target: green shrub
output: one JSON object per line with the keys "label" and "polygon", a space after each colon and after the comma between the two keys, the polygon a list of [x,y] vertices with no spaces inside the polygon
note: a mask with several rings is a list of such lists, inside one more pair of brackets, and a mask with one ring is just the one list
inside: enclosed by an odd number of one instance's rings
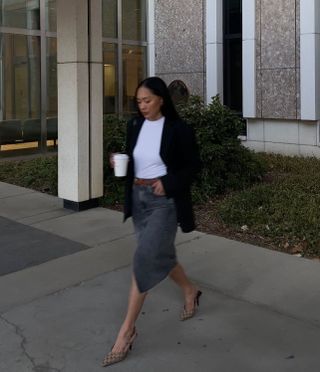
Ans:
{"label": "green shrub", "polygon": [[126,120],[119,118],[114,115],[109,115],[104,118],[103,146],[104,166],[104,195],[101,201],[102,205],[114,205],[123,203],[124,197],[124,179],[114,177],[113,170],[109,164],[109,158],[111,153],[118,152],[125,152],[125,147],[126,125]]}
{"label": "green shrub", "polygon": [[261,179],[265,171],[265,166],[262,160],[253,152],[243,146],[238,138],[243,128],[243,121],[228,108],[220,103],[217,95],[207,107],[199,97],[191,97],[187,104],[179,107],[179,111],[183,119],[194,128],[197,138],[200,150],[200,154],[203,164],[203,169],[200,182],[195,189],[195,196],[198,201],[204,201],[216,194],[219,194],[231,189],[241,189]]}
{"label": "green shrub", "polygon": [[109,157],[111,153],[118,152],[124,152],[125,150],[126,123],[126,120],[119,118],[114,115],[109,115],[104,118],[103,139],[103,145],[104,167],[104,173],[108,178],[112,174],[112,170],[109,165]]}
{"label": "green shrub", "polygon": [[20,186],[33,189],[55,195],[57,195],[58,189],[58,181],[57,158],[56,156],[52,156],[48,157],[41,157],[30,160],[20,161],[8,161],[0,163],[0,181],[14,184]]}

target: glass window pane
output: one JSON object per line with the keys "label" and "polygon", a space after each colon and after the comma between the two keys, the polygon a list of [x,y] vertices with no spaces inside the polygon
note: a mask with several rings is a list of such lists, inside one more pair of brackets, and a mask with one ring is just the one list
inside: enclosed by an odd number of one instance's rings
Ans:
{"label": "glass window pane", "polygon": [[240,113],[242,110],[242,39],[232,39],[227,42],[227,58],[225,64],[227,67],[227,72],[226,81],[228,85],[226,90],[227,96],[225,96],[225,103],[233,110]]}
{"label": "glass window pane", "polygon": [[117,47],[113,44],[103,43],[103,55],[104,69],[103,73],[104,83],[104,114],[116,113],[118,105],[118,92],[117,77],[118,73],[117,58]]}
{"label": "glass window pane", "polygon": [[47,146],[52,146],[55,148],[57,144],[58,134],[58,107],[57,84],[57,38],[47,38],[47,50],[46,57],[47,65],[47,113],[46,117],[47,131]]}
{"label": "glass window pane", "polygon": [[122,24],[123,40],[139,40],[146,41],[146,0],[122,0]]}
{"label": "glass window pane", "polygon": [[123,49],[123,113],[131,113],[136,111],[135,98],[135,91],[137,86],[139,82],[145,78],[146,74],[146,47],[130,46],[124,46]]}
{"label": "glass window pane", "polygon": [[40,108],[40,88],[41,90],[40,79],[41,63],[40,56],[40,37],[27,37],[28,57],[28,79],[29,83],[28,85],[30,97],[30,105],[28,114],[29,118],[40,118],[41,109]]}
{"label": "glass window pane", "polygon": [[47,146],[52,146],[55,148],[57,144],[58,134],[58,107],[57,84],[57,38],[47,38],[47,102],[47,115],[46,119],[47,129]]}
{"label": "glass window pane", "polygon": [[236,112],[241,113],[242,111],[242,34],[242,21],[241,8],[242,0],[226,0],[224,3],[224,41],[223,45],[224,53],[224,103]]}
{"label": "glass window pane", "polygon": [[[1,151],[10,150],[17,148],[24,149],[29,147],[34,148],[38,147],[41,138],[40,105],[40,38],[36,37],[20,35],[3,34],[1,37],[1,60],[0,91],[2,92],[0,114],[0,139]],[[8,145],[9,147],[5,147],[2,145]]]}
{"label": "glass window pane", "polygon": [[103,4],[102,2],[103,8],[103,37],[116,38],[117,36],[117,0],[103,0]]}
{"label": "glass window pane", "polygon": [[118,73],[117,58],[117,47],[113,44],[103,43],[103,110],[104,114],[109,114],[117,112],[118,102],[118,92],[117,77]]}
{"label": "glass window pane", "polygon": [[40,29],[40,0],[0,0],[0,25],[10,27],[22,28],[33,29]]}
{"label": "glass window pane", "polygon": [[51,32],[55,32],[57,31],[56,16],[56,0],[46,0],[46,30]]}
{"label": "glass window pane", "polygon": [[225,12],[226,10],[225,27],[225,33],[228,34],[240,34],[242,31],[242,1],[240,0],[227,0],[224,6],[226,7]]}
{"label": "glass window pane", "polygon": [[47,38],[47,116],[51,117],[52,116],[57,116],[57,38]]}

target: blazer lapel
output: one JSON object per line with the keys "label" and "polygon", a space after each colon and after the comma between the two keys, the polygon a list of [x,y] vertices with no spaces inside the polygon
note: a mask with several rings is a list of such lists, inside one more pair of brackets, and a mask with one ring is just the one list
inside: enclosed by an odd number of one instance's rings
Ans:
{"label": "blazer lapel", "polygon": [[168,153],[169,145],[170,145],[173,134],[173,127],[169,120],[167,119],[165,119],[162,135],[160,149],[160,155],[165,164],[167,164],[168,158]]}
{"label": "blazer lapel", "polygon": [[137,142],[138,137],[144,121],[144,119],[139,117],[140,118],[135,118],[133,122],[132,137],[130,143],[130,154],[132,154]]}

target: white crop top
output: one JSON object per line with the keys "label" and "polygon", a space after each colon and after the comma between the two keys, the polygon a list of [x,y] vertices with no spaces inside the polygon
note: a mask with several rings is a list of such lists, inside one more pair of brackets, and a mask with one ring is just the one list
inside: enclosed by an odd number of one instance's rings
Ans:
{"label": "white crop top", "polygon": [[136,145],[133,152],[135,170],[135,177],[140,178],[148,179],[160,177],[167,174],[167,169],[160,156],[160,149],[163,127],[165,118],[163,117],[154,121],[145,120],[140,131]]}

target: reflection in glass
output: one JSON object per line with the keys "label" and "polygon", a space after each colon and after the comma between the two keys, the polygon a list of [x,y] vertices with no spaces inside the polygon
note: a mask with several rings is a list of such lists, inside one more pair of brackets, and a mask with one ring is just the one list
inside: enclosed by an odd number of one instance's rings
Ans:
{"label": "reflection in glass", "polygon": [[122,0],[122,24],[123,40],[137,40],[146,41],[146,0]]}
{"label": "reflection in glass", "polygon": [[58,122],[57,118],[58,114],[57,77],[57,38],[47,38],[47,48],[46,57],[47,65],[47,115],[46,119],[47,129],[47,146],[52,145],[56,148],[56,144],[58,137]]}
{"label": "reflection in glass", "polygon": [[242,4],[241,6],[242,1],[240,0],[229,0],[224,2],[224,4],[226,15],[224,29],[225,27],[225,32],[229,34],[238,34],[242,32]]}
{"label": "reflection in glass", "polygon": [[241,40],[237,39],[227,41],[228,55],[228,74],[227,78],[228,84],[228,90],[227,103],[230,108],[235,111],[240,113],[242,110],[242,44]]}
{"label": "reflection in glass", "polygon": [[118,37],[117,36],[117,0],[103,0],[102,7],[103,5],[103,37],[114,38]]}
{"label": "reflection in glass", "polygon": [[224,53],[224,79],[223,77],[224,85],[224,95],[223,100],[226,105],[237,113],[241,114],[242,110],[242,18],[241,14],[242,8],[241,9],[242,0],[225,0],[224,4],[224,19],[223,23],[224,35],[223,45]]}
{"label": "reflection in glass", "polygon": [[6,34],[2,34],[0,38],[1,42],[1,61],[0,90],[2,93],[1,97],[0,120],[0,145],[17,143],[26,142],[40,141],[41,134],[40,111],[40,38],[31,36]]}
{"label": "reflection in glass", "polygon": [[57,100],[57,38],[47,38],[47,96],[47,116],[51,117],[53,116],[57,116],[57,105],[58,107]]}
{"label": "reflection in glass", "polygon": [[57,18],[56,7],[56,0],[46,0],[46,30],[52,32],[56,32],[57,30],[57,21],[56,16]]}
{"label": "reflection in glass", "polygon": [[135,98],[135,91],[138,84],[146,75],[146,48],[138,46],[124,46],[123,49],[123,113],[131,113],[136,111]]}
{"label": "reflection in glass", "polygon": [[40,0],[0,0],[0,25],[3,26],[20,28],[35,29],[40,29]]}
{"label": "reflection in glass", "polygon": [[104,114],[117,113],[118,101],[117,75],[117,51],[116,45],[107,43],[103,43],[103,58],[104,68],[103,72],[104,86]]}

